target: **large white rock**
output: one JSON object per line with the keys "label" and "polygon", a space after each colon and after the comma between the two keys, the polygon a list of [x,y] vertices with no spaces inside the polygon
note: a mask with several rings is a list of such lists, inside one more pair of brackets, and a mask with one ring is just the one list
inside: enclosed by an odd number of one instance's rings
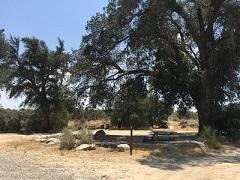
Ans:
{"label": "large white rock", "polygon": [[51,145],[60,144],[60,140],[56,138],[51,138],[47,140],[46,143],[46,144]]}
{"label": "large white rock", "polygon": [[75,149],[77,150],[82,150],[86,151],[91,150],[95,150],[96,148],[94,144],[82,144]]}
{"label": "large white rock", "polygon": [[119,144],[117,147],[117,151],[120,152],[122,152],[130,150],[130,146],[127,144]]}
{"label": "large white rock", "polygon": [[35,141],[39,142],[43,142],[42,143],[47,141],[47,139],[42,139],[44,138],[40,139],[35,139]]}
{"label": "large white rock", "polygon": [[195,141],[189,140],[191,141],[183,141],[169,142],[169,143],[164,145],[162,149],[162,152],[166,154],[173,154],[179,151],[179,149],[183,149],[182,150],[186,149],[190,150],[196,148],[200,149],[203,153],[204,152],[206,151],[206,147],[205,147],[204,143],[198,142],[199,141]]}

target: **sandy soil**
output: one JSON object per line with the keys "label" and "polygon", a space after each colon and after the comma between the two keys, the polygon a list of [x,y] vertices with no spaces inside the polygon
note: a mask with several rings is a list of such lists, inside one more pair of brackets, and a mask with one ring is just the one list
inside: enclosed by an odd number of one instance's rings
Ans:
{"label": "sandy soil", "polygon": [[131,158],[127,153],[120,153],[107,149],[98,147],[95,151],[84,152],[70,151],[60,151],[57,146],[45,146],[31,140],[33,136],[27,136],[12,134],[0,134],[0,160],[1,164],[0,171],[0,179],[74,179],[136,179],[140,180],[143,179],[154,180],[163,179],[176,180],[180,179],[189,180],[218,180],[222,179],[227,180],[238,180],[240,176],[240,149],[235,147],[225,146],[225,153],[213,153],[202,156],[179,158],[165,158],[152,156],[150,151],[134,150],[134,154]]}

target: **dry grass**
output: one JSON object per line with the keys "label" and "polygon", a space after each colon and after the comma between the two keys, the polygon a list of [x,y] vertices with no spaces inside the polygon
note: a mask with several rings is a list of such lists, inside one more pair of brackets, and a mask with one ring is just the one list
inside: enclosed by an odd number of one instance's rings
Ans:
{"label": "dry grass", "polygon": [[84,127],[91,127],[98,128],[102,125],[110,124],[110,119],[99,119],[95,120],[87,120],[83,121],[77,120],[72,120],[68,122],[68,126],[71,127],[79,127],[77,126]]}
{"label": "dry grass", "polygon": [[191,127],[191,123],[196,123],[195,121],[197,120],[188,120],[188,125],[184,128],[181,127],[181,120],[177,119],[172,119],[174,120],[169,120],[168,122],[170,126],[173,126],[175,131],[185,131],[196,132],[199,130],[196,128]]}

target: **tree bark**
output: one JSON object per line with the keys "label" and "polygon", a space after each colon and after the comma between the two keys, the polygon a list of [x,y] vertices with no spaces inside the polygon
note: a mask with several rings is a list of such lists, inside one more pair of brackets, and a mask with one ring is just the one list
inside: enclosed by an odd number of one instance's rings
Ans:
{"label": "tree bark", "polygon": [[195,105],[198,112],[199,128],[198,133],[200,134],[203,130],[204,126],[207,126],[213,129],[217,129],[219,128],[218,123],[219,125],[219,118],[220,110],[221,110],[216,98],[214,88],[210,87],[204,87],[204,94],[199,94],[194,100]]}

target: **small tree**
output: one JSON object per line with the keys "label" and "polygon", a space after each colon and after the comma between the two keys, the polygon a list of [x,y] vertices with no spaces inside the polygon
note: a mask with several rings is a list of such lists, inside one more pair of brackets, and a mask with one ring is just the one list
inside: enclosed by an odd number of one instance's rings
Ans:
{"label": "small tree", "polygon": [[135,119],[132,125],[135,128],[143,127],[147,125],[147,121],[145,121],[145,119],[141,110],[140,104],[143,99],[147,96],[147,92],[146,87],[144,83],[144,79],[140,77],[138,77],[134,79],[129,79],[123,84],[122,84],[120,89],[114,101],[112,117],[112,123],[119,126],[124,127],[130,127],[130,117],[134,115],[140,117]]}

